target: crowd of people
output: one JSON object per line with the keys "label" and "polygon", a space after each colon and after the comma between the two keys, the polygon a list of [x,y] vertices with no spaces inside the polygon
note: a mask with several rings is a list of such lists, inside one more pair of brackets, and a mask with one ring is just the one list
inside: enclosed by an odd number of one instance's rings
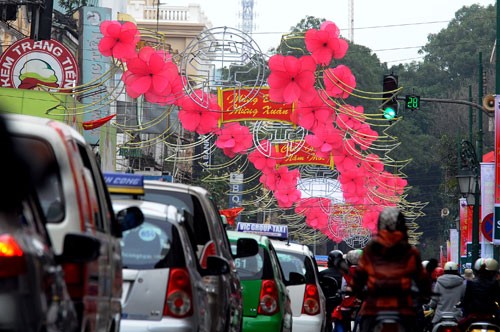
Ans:
{"label": "crowd of people", "polygon": [[363,250],[358,249],[349,251],[345,254],[339,250],[332,250],[328,256],[328,268],[320,272],[321,277],[328,277],[338,290],[337,295],[328,299],[327,304],[328,320],[333,332],[347,332],[356,331],[367,332],[376,330],[376,326],[384,319],[396,320],[405,332],[429,332],[445,319],[454,321],[458,331],[466,331],[471,323],[479,321],[488,322],[497,326],[495,331],[500,331],[500,289],[499,264],[494,258],[480,258],[474,264],[472,269],[466,269],[460,275],[458,263],[450,261],[441,266],[436,259],[422,261],[419,250],[408,242],[408,234],[404,215],[399,209],[390,207],[384,209],[379,216],[377,232]]}

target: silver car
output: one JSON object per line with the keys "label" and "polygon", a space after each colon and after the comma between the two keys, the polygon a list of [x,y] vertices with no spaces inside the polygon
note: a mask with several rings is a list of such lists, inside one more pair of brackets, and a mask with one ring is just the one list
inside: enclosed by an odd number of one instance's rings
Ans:
{"label": "silver car", "polygon": [[[210,331],[211,319],[208,313],[208,295],[202,277],[198,271],[199,262],[194,251],[192,235],[185,226],[184,218],[174,206],[133,199],[113,199],[113,206],[116,211],[138,207],[144,215],[144,223],[138,227],[123,233],[121,244],[123,267],[122,315],[120,331],[124,332],[143,331]],[[224,272],[224,267],[219,271]],[[229,268],[226,263],[225,269]]]}

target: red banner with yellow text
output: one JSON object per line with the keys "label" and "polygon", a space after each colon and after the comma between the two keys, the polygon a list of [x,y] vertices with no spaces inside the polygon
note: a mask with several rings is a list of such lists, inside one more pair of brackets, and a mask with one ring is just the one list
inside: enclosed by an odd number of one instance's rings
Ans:
{"label": "red banner with yellow text", "polygon": [[[274,148],[279,152],[285,155],[285,158],[279,160],[279,164],[284,166],[299,165],[316,165],[325,166],[334,169],[334,160],[332,155],[328,158],[318,157],[315,153],[314,148],[313,148],[303,141],[292,141],[292,142],[280,144],[276,144]],[[291,150],[294,153],[290,153]]]}
{"label": "red banner with yellow text", "polygon": [[291,123],[291,115],[294,108],[294,104],[288,104],[272,102],[269,97],[269,88],[261,88],[257,94],[253,94],[253,90],[247,89],[219,89],[218,94],[219,102],[222,112],[221,123],[244,121],[278,121]]}

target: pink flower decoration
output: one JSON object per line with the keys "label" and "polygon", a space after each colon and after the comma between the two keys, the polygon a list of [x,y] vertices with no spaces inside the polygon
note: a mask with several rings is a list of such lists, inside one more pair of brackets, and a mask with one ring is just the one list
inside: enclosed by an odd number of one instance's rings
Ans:
{"label": "pink flower decoration", "polygon": [[348,130],[355,131],[362,125],[364,110],[363,106],[356,106],[356,107],[349,105],[344,105],[339,108],[339,112],[336,123],[339,128],[348,131]]}
{"label": "pink flower decoration", "polygon": [[[276,167],[279,163],[280,159],[284,158],[284,154],[278,151],[271,146],[270,155],[269,157],[264,155],[260,150],[256,149],[248,154],[248,160],[253,164],[256,169],[266,173],[276,169]],[[261,147],[268,144],[267,139],[260,142]]]}
{"label": "pink flower decoration", "polygon": [[279,207],[282,208],[289,208],[294,205],[293,204],[299,200],[301,196],[301,192],[295,188],[291,188],[283,189],[279,189],[274,192],[274,196],[276,199]]}
{"label": "pink flower decoration", "polygon": [[289,170],[287,166],[282,166],[275,170],[263,174],[260,179],[261,183],[265,185],[267,189],[274,191],[275,190],[287,190],[291,188],[295,188],[297,184],[298,179],[300,175],[298,170]]}
{"label": "pink flower decoration", "polygon": [[339,176],[339,180],[346,202],[355,204],[360,202],[363,202],[367,192],[365,185],[365,175],[364,170],[359,168],[349,170],[345,171]]}
{"label": "pink flower decoration", "polygon": [[320,95],[316,92],[314,97],[311,101],[307,101],[299,102],[297,109],[295,109],[292,116],[292,120],[296,124],[308,130],[312,131],[319,126],[326,125],[332,125],[334,118],[334,112],[332,108],[324,102]]}
{"label": "pink flower decoration", "polygon": [[378,219],[380,212],[383,208],[383,206],[375,206],[365,212],[363,216],[362,222],[362,226],[368,229],[373,233],[377,233],[378,223]]}
{"label": "pink flower decoration", "polygon": [[136,45],[140,39],[140,35],[135,24],[131,22],[126,22],[122,25],[120,22],[107,20],[102,22],[100,26],[100,30],[103,36],[99,42],[98,47],[99,51],[105,56],[112,56],[117,59],[123,60],[136,57]]}
{"label": "pink flower decoration", "polygon": [[[188,96],[184,96],[179,100],[178,104],[181,109],[178,116],[182,125],[186,130],[196,132],[201,135],[211,133],[218,129],[218,124],[221,114],[220,108],[217,102],[217,97],[205,94],[199,90],[193,92],[196,96],[192,97]],[[199,100],[206,98],[208,98],[208,109],[199,105],[192,98]]]}
{"label": "pink flower decoration", "polygon": [[293,56],[285,56],[277,54],[271,57],[269,61],[270,74],[268,78],[268,82],[270,87],[269,92],[270,99],[275,102],[290,103],[300,100],[307,100],[314,91],[315,76],[316,64],[311,56],[302,56],[300,59]]}
{"label": "pink flower decoration", "polygon": [[253,140],[252,135],[248,127],[240,125],[239,123],[229,123],[222,128],[219,133],[217,139],[215,143],[217,147],[222,148],[225,154],[232,158],[237,154],[243,153],[253,145]]}
{"label": "pink flower decoration", "polygon": [[305,139],[306,143],[315,149],[315,152],[318,157],[329,158],[333,151],[342,147],[343,135],[341,131],[332,126],[330,127],[324,127],[315,131],[314,135],[306,135]]}
{"label": "pink flower decoration", "polygon": [[340,35],[340,30],[336,24],[334,22],[330,21],[323,21],[320,26],[320,30],[328,31],[331,35],[335,37],[339,37]]}
{"label": "pink flower decoration", "polygon": [[361,163],[361,167],[365,169],[367,173],[371,173],[369,182],[372,183],[373,181],[372,177],[378,177],[378,176],[384,169],[384,165],[379,156],[375,154],[369,154],[363,159]]}
{"label": "pink flower decoration", "polygon": [[325,66],[330,64],[332,58],[339,59],[344,57],[348,48],[348,43],[344,40],[339,38],[338,35],[339,30],[333,22],[329,25],[324,26],[324,29],[317,30],[313,29],[308,30],[305,35],[305,44],[307,49],[311,54],[316,63]]}
{"label": "pink flower decoration", "polygon": [[[133,98],[137,98],[141,95],[144,94],[147,101],[161,103],[170,99],[166,97],[173,93],[172,86],[179,78],[179,74],[177,66],[172,62],[168,56],[150,47],[143,47],[136,58],[127,60],[127,70],[123,75],[122,79],[125,83],[127,94]],[[163,59],[167,57],[166,61]]]}
{"label": "pink flower decoration", "polygon": [[350,152],[354,149],[354,142],[351,140],[346,140],[340,149],[336,150],[333,154],[335,166],[341,173],[347,170],[357,168],[361,160]]}
{"label": "pink flower decoration", "polygon": [[374,131],[376,130],[371,129],[370,125],[365,123],[358,128],[357,131],[352,133],[352,138],[359,146],[362,150],[367,150],[373,143],[378,137],[378,132]]}
{"label": "pink flower decoration", "polygon": [[356,82],[355,78],[348,66],[340,65],[332,69],[331,68],[324,71],[324,75],[323,79],[326,93],[330,96],[335,98],[339,98],[346,99],[352,92],[356,86]]}

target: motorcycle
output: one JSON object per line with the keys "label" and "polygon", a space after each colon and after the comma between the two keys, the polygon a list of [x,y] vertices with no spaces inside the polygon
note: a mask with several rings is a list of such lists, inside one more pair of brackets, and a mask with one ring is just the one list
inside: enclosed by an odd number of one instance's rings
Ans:
{"label": "motorcycle", "polygon": [[377,315],[373,329],[374,332],[406,332],[400,321],[400,317],[398,312],[392,311],[381,311]]}
{"label": "motorcycle", "polygon": [[435,324],[432,330],[432,332],[459,332],[460,330],[456,316],[453,312],[444,312],[440,321]]}
{"label": "motorcycle", "polygon": [[470,324],[466,330],[466,332],[500,332],[500,326],[497,325],[490,322],[484,321],[478,321]]}

